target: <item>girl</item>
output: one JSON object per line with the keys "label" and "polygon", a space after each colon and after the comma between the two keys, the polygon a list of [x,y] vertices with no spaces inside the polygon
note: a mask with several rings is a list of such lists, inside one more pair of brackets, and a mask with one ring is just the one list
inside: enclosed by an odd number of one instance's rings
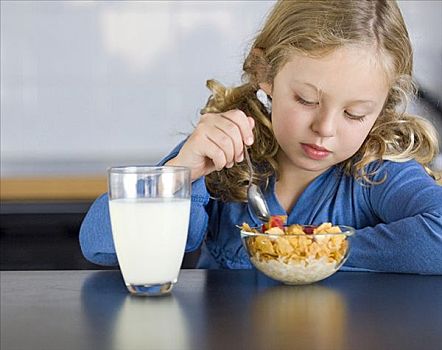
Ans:
{"label": "girl", "polygon": [[[228,89],[213,81],[207,81],[212,94],[193,133],[160,163],[190,167],[193,184],[191,217],[186,250],[191,251],[201,248],[199,268],[250,268],[251,264],[241,244],[239,230],[235,227],[245,222],[252,226],[261,224],[246,204],[246,189],[249,175],[243,153],[244,145],[248,146],[256,172],[254,180],[263,189],[272,215],[288,215],[287,223],[318,224],[328,222],[356,227],[356,234],[352,239],[352,251],[344,269],[431,274],[442,274],[442,189],[434,180],[429,165],[437,153],[437,138],[434,128],[426,121],[403,111],[407,96],[412,94],[412,49],[405,24],[397,4],[392,1],[278,1],[255,41],[244,63],[244,85]],[[97,264],[116,265],[117,261],[111,234],[107,196],[103,195],[91,207],[81,227],[80,236],[81,247],[86,258]]]}

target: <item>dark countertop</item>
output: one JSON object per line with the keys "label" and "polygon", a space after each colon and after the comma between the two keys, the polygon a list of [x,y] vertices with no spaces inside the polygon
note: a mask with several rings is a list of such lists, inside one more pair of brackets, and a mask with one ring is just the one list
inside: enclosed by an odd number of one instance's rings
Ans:
{"label": "dark countertop", "polygon": [[340,272],[321,282],[305,286],[284,286],[268,279],[254,270],[182,270],[178,282],[171,295],[163,297],[135,297],[128,294],[119,271],[1,271],[1,350],[24,349],[76,349],[193,349],[368,349],[439,349],[442,342],[442,276],[430,276]]}

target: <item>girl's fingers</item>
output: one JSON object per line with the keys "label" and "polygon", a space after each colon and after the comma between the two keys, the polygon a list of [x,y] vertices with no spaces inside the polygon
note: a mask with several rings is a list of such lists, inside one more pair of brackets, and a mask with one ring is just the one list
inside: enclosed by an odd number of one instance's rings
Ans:
{"label": "girl's fingers", "polygon": [[[253,129],[255,125],[255,120],[251,117],[247,117],[248,119],[249,124],[251,129],[253,130]],[[252,133],[252,139],[253,137],[253,131]]]}
{"label": "girl's fingers", "polygon": [[227,162],[224,151],[214,142],[209,138],[208,137],[208,142],[206,142],[206,146],[205,153],[206,157],[210,159],[213,162],[214,166],[217,171],[221,171],[225,166]]}
{"label": "girl's fingers", "polygon": [[199,161],[195,163],[197,168],[200,168],[201,173],[206,174],[212,172],[214,167],[218,172],[225,167],[229,168],[233,166],[235,162],[241,162],[244,158],[243,152],[244,144],[251,145],[253,142],[253,132],[254,122],[253,118],[247,117],[241,110],[233,110],[220,114],[202,114],[199,124],[190,139],[191,141],[189,150],[193,149],[194,155],[205,157],[210,163],[206,163],[202,168]]}
{"label": "girl's fingers", "polygon": [[[220,115],[236,124],[240,131],[242,138],[242,142],[248,145],[253,144],[253,129],[254,123],[253,118],[247,117],[245,113],[241,111],[236,109],[237,110],[231,110]],[[253,126],[249,120],[252,119]]]}
{"label": "girl's fingers", "polygon": [[243,153],[243,142],[241,133],[237,125],[229,119],[222,116],[220,120],[217,124],[216,127],[224,133],[231,141],[233,155],[227,154],[228,161],[234,162],[234,161],[238,162],[242,161]]}
{"label": "girl's fingers", "polygon": [[226,163],[224,164],[230,167],[233,165],[235,154],[234,138],[228,134],[223,130],[222,125],[217,125],[210,129],[207,134],[207,138],[219,147],[224,153]]}

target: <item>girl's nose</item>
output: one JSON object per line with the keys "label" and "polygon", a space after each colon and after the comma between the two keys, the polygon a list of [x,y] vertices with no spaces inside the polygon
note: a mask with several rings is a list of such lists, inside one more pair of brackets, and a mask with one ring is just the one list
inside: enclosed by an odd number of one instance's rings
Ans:
{"label": "girl's nose", "polygon": [[311,130],[315,133],[321,137],[332,137],[336,135],[337,120],[336,116],[330,111],[328,111],[322,108],[318,108],[318,111],[311,124]]}

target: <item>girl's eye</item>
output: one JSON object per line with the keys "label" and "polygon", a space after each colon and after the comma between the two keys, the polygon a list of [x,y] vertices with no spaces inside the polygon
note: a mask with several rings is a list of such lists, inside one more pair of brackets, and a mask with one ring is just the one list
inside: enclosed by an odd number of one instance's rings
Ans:
{"label": "girl's eye", "polygon": [[310,106],[314,106],[319,105],[319,102],[315,102],[307,101],[302,98],[298,96],[295,97],[295,98],[297,102],[303,105]]}
{"label": "girl's eye", "polygon": [[362,122],[366,116],[364,115],[355,115],[350,113],[346,111],[344,111],[344,112],[348,118],[352,120],[356,120]]}

